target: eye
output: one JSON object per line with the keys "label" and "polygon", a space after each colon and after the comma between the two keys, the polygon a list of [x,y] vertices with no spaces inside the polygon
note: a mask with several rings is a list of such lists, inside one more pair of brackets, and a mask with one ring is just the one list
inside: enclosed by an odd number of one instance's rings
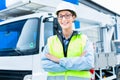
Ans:
{"label": "eye", "polygon": [[63,15],[58,15],[58,18],[62,19],[63,17]]}
{"label": "eye", "polygon": [[65,17],[67,19],[69,19],[71,16],[71,14],[66,14]]}
{"label": "eye", "polygon": [[64,16],[66,16],[66,18],[70,17],[70,15],[68,14]]}
{"label": "eye", "polygon": [[61,18],[63,18],[63,15],[58,16]]}

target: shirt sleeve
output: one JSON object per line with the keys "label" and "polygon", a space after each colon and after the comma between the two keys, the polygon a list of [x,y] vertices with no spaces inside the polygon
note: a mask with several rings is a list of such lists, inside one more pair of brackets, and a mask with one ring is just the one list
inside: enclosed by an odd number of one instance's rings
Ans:
{"label": "shirt sleeve", "polygon": [[49,53],[48,45],[46,45],[41,55],[41,60],[43,69],[48,72],[62,72],[67,71],[67,69],[59,64],[52,61],[47,58],[46,58],[45,54]]}
{"label": "shirt sleeve", "polygon": [[94,52],[92,43],[88,40],[87,39],[86,44],[84,50],[85,51],[86,51],[85,55],[80,57],[68,58],[61,58],[59,64],[69,70],[89,70],[93,68],[94,68]]}

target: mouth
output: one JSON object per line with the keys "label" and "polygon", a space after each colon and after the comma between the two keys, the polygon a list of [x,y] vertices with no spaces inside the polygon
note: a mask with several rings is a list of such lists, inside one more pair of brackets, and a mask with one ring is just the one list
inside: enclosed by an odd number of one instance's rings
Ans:
{"label": "mouth", "polygon": [[62,25],[64,25],[64,26],[69,24],[69,22],[63,22]]}

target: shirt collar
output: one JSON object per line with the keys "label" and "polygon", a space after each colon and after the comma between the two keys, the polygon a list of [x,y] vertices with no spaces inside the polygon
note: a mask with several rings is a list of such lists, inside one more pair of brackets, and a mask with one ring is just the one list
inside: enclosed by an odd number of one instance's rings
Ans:
{"label": "shirt collar", "polygon": [[[77,31],[73,31],[73,32],[69,37],[67,40],[68,40],[73,36],[79,34],[81,32]],[[62,36],[63,40],[66,40],[65,36],[62,34],[62,33],[61,31]]]}

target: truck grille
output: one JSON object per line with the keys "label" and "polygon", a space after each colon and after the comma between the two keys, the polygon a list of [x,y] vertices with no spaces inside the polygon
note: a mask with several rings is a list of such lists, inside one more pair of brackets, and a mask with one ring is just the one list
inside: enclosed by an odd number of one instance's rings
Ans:
{"label": "truck grille", "polygon": [[21,71],[15,70],[17,71],[11,70],[0,70],[0,80],[23,80],[24,76],[28,74],[32,74],[32,71],[23,71],[19,70]]}

